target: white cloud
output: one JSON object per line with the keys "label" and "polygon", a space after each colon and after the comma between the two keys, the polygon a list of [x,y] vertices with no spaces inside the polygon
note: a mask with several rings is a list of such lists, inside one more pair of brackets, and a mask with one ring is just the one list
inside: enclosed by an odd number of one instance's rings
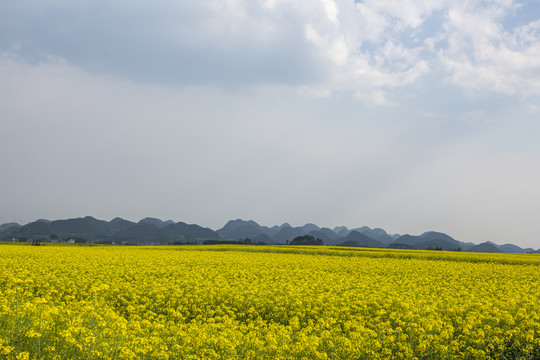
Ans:
{"label": "white cloud", "polygon": [[369,105],[373,104],[374,105],[388,105],[389,103],[387,96],[383,90],[379,89],[374,89],[376,90],[359,92],[355,93],[355,97],[365,103]]}
{"label": "white cloud", "polygon": [[512,2],[502,2],[500,7],[494,6],[472,12],[466,12],[454,10],[449,10],[446,24],[449,47],[441,50],[441,60],[449,73],[448,78],[452,83],[471,91],[480,92],[494,92],[511,95],[540,95],[540,36],[538,32],[540,21],[536,21],[516,28],[510,33],[504,30],[501,20],[511,6]]}
{"label": "white cloud", "polygon": [[[319,56],[328,64],[326,70],[328,80],[325,85],[329,92],[351,91],[356,97],[364,102],[380,105],[389,104],[388,92],[395,88],[410,85],[429,72],[429,62],[421,58],[422,49],[417,46],[413,48],[407,47],[394,35],[389,38],[378,38],[386,33],[390,26],[402,21],[396,19],[378,7],[377,3],[359,3],[354,7],[347,8],[348,12],[343,21],[335,22],[314,22],[306,24],[305,37],[318,51]],[[372,50],[366,50],[365,45],[369,42],[376,43]],[[344,12],[339,12],[340,18]]]}
{"label": "white cloud", "polygon": [[274,8],[276,4],[276,0],[262,0],[262,3],[264,7],[270,9]]}
{"label": "white cloud", "polygon": [[[380,41],[380,36],[387,32],[392,33],[406,31],[411,29],[415,29],[421,26],[423,22],[432,12],[443,9],[451,3],[444,0],[437,1],[407,0],[403,1],[395,0],[388,1],[366,0],[357,3],[356,5],[362,15],[362,19],[366,24],[365,29],[371,34],[367,37],[371,41]],[[369,32],[370,28],[375,30]]]}
{"label": "white cloud", "polygon": [[321,51],[321,55],[335,65],[340,66],[346,65],[347,59],[348,61],[349,51],[347,45],[343,37],[332,39],[327,35],[322,35],[316,30],[312,24],[307,24],[305,32],[306,39],[316,46]]}
{"label": "white cloud", "polygon": [[143,2],[129,3],[124,0],[98,1],[92,3],[56,1],[47,3],[31,1],[0,4],[0,52],[12,52],[29,61],[47,61],[47,57],[61,58],[75,66],[98,73],[104,73],[145,83],[157,83],[175,86],[210,85],[220,87],[246,88],[279,84],[299,88],[314,87],[313,93],[323,93],[385,94],[385,98],[392,97],[395,89],[417,83],[428,74],[434,82],[444,78],[453,84],[473,92],[494,92],[512,95],[540,95],[538,56],[540,52],[540,20],[512,28],[504,22],[522,8],[524,4],[508,0],[493,1],[473,0],[464,3],[447,0],[363,1],[337,0],[301,1],[269,0],[236,0],[188,3],[162,2],[149,6]]}
{"label": "white cloud", "polygon": [[530,114],[534,114],[540,112],[540,106],[536,103],[526,103],[528,104],[524,104],[523,109],[526,113]]}
{"label": "white cloud", "polygon": [[336,3],[332,0],[321,0],[323,3],[324,8],[327,16],[330,21],[334,23],[338,23],[338,16],[337,18],[338,13],[338,9]]}
{"label": "white cloud", "polygon": [[363,40],[372,42],[377,43],[381,37],[385,32],[391,25],[391,23],[387,17],[383,14],[378,12],[370,7],[362,3],[358,3],[357,8],[360,19],[358,26],[362,27],[362,32],[361,36]]}
{"label": "white cloud", "polygon": [[382,71],[367,64],[365,62],[359,61],[356,66],[355,80],[359,82],[366,82],[375,88],[390,88],[390,89],[411,84],[415,82],[420,77],[428,72],[429,68],[428,64],[423,61],[418,61],[414,66],[410,67],[403,71]]}
{"label": "white cloud", "polygon": [[[389,8],[380,9],[374,2],[363,6],[344,0],[299,1],[263,0],[256,2],[244,0],[215,1],[208,3],[175,3],[163,2],[151,7],[141,3],[127,5],[124,0],[117,0],[110,2],[98,1],[92,5],[67,2],[41,4],[39,12],[26,2],[16,6],[4,5],[3,14],[12,13],[12,21],[1,21],[0,31],[8,36],[0,40],[0,52],[16,52],[20,57],[40,61],[51,55],[88,70],[148,83],[160,83],[175,86],[205,85],[241,87],[264,86],[271,84],[284,84],[295,87],[313,87],[327,92],[364,91],[379,93],[402,85],[402,80],[392,83],[393,79],[408,77],[416,65],[418,50],[405,48],[396,38],[379,40],[378,35],[386,33],[397,21],[417,27],[418,13],[410,13],[404,18],[395,19],[396,12]],[[365,78],[357,78],[359,61],[363,70],[374,72],[373,78],[387,79],[371,85]],[[371,22],[381,21],[381,32],[370,36]],[[365,41],[375,41],[373,50],[364,49]],[[109,16],[125,6],[118,17]],[[35,29],[23,24],[37,24]],[[379,64],[382,55],[385,64]],[[89,39],[84,44],[80,38]],[[20,43],[18,50],[13,48]]]}
{"label": "white cloud", "polygon": [[516,47],[521,48],[525,48],[532,45],[537,44],[540,37],[540,20],[538,20],[522,26],[515,29],[512,41]]}

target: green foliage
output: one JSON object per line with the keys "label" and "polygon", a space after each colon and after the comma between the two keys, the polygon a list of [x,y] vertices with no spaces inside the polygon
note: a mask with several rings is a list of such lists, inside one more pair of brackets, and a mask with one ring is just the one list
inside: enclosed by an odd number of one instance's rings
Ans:
{"label": "green foliage", "polygon": [[294,238],[290,243],[290,245],[323,245],[323,241],[322,240],[318,238],[314,238],[313,236],[309,235],[302,235],[304,236],[299,236]]}

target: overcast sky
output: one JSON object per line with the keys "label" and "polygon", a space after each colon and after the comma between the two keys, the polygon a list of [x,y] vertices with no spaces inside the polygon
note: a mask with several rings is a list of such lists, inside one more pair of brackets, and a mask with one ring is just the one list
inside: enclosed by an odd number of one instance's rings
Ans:
{"label": "overcast sky", "polygon": [[418,234],[430,230],[446,232],[459,241],[509,243],[540,248],[540,1],[372,0],[218,0],[214,1],[70,0],[5,0],[0,2],[0,223],[93,216],[107,221],[117,216],[135,221],[148,216],[187,222],[217,229],[233,218],[253,219],[263,225],[316,223],[320,226],[381,227],[391,233]]}

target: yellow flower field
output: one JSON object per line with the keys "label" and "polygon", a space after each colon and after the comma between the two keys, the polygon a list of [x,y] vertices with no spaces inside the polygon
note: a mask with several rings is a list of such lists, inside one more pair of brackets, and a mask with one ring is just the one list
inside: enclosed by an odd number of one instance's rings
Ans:
{"label": "yellow flower field", "polygon": [[540,257],[536,255],[512,255],[309,247],[218,246],[134,247],[45,246],[0,245],[0,358],[5,359],[467,359],[540,359]]}

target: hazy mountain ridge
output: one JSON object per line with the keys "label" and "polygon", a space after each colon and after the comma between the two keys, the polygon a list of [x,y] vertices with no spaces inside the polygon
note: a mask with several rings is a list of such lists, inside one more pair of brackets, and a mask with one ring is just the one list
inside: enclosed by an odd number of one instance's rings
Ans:
{"label": "hazy mountain ridge", "polygon": [[[382,248],[400,248],[426,250],[468,251],[469,248],[477,252],[477,244],[461,242],[444,233],[433,231],[427,231],[420,235],[408,235],[390,234],[380,228],[371,228],[366,226],[350,229],[344,226],[339,226],[332,229],[319,227],[313,224],[307,224],[303,226],[293,227],[287,223],[273,227],[275,234],[268,233],[268,229],[251,220],[244,220],[239,219],[229,221],[225,226],[217,231],[224,239],[231,240],[243,239],[247,237],[253,239],[264,234],[267,241],[269,237],[276,243],[287,243],[297,236],[309,235],[323,240],[324,245],[343,246],[375,247]],[[503,252],[521,253],[536,252],[530,248],[525,249],[513,244],[498,245],[493,244],[498,251]],[[249,226],[249,237],[247,232],[243,226]],[[490,246],[485,250],[493,250]]]}
{"label": "hazy mountain ridge", "polygon": [[502,250],[498,248],[499,247],[489,242],[485,242],[483,243],[472,247],[467,250],[467,251],[472,252],[495,253],[499,253],[503,252]]}
{"label": "hazy mountain ridge", "polygon": [[393,248],[417,249],[430,250],[456,250],[460,249],[463,250],[463,244],[446,234],[432,231],[429,231],[417,236],[406,234],[397,238],[388,245]]}
{"label": "hazy mountain ridge", "polygon": [[117,217],[109,221],[100,220],[90,216],[82,218],[63,219],[51,221],[40,219],[22,226],[13,222],[0,225],[0,240],[7,241],[15,239],[26,241],[72,241],[96,243],[141,244],[203,243],[205,241],[243,242],[247,241],[256,244],[288,244],[296,237],[308,235],[323,241],[324,245],[406,249],[520,253],[540,253],[529,247],[525,249],[513,244],[498,245],[491,242],[477,244],[461,242],[444,233],[432,231],[427,231],[420,235],[409,235],[389,234],[383,229],[364,226],[351,229],[341,226],[330,229],[309,223],[302,226],[294,227],[287,223],[270,227],[261,225],[252,220],[230,220],[222,228],[215,231],[198,225],[146,217],[137,223]]}
{"label": "hazy mountain ridge", "polygon": [[22,226],[22,225],[19,224],[14,222],[10,222],[12,223],[7,223],[0,225],[0,239],[2,239],[6,236],[8,236]]}
{"label": "hazy mountain ridge", "polygon": [[353,230],[345,237],[338,240],[343,240],[341,243],[336,245],[345,246],[367,247],[374,248],[386,248],[387,246],[386,244],[378,240],[376,240],[356,230]]}
{"label": "hazy mountain ridge", "polygon": [[196,225],[191,225],[180,222],[176,223],[169,220],[165,222],[154,218],[146,218],[136,223],[120,218],[116,218],[108,222],[88,216],[83,218],[76,218],[46,222],[38,220],[17,228],[10,232],[5,231],[1,233],[0,240],[8,240],[17,239],[25,241],[37,240],[42,241],[67,241],[101,243],[137,244],[197,243],[207,240],[221,240],[220,236],[213,230]]}

